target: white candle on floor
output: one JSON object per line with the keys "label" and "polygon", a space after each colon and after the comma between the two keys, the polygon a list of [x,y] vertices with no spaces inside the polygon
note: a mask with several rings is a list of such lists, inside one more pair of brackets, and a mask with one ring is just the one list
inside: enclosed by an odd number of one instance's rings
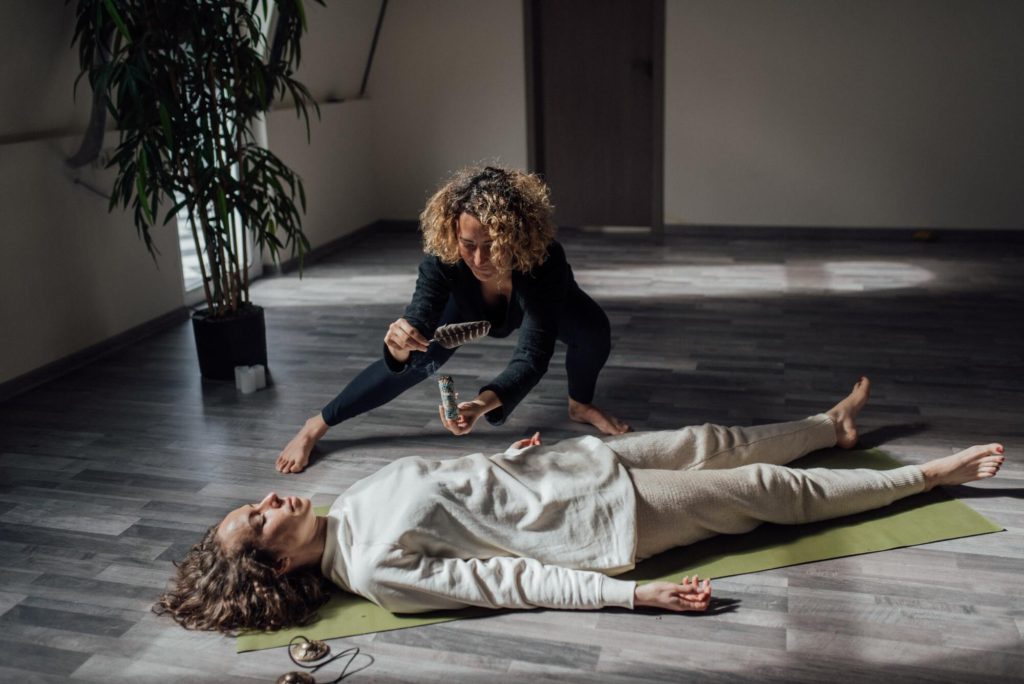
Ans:
{"label": "white candle on floor", "polygon": [[242,394],[250,394],[256,392],[256,375],[254,369],[251,367],[244,367],[240,376],[240,387]]}
{"label": "white candle on floor", "polygon": [[266,375],[265,366],[258,364],[251,367],[255,374],[256,389],[258,390],[266,387]]}
{"label": "white candle on floor", "polygon": [[236,389],[241,390],[241,378],[246,366],[234,366],[234,373],[235,383]]}

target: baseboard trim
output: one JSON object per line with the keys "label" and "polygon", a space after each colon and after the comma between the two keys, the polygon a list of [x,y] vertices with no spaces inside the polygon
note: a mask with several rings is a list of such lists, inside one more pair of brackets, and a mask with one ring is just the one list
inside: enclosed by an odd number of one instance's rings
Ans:
{"label": "baseboard trim", "polygon": [[163,331],[188,319],[190,315],[190,308],[182,306],[121,333],[24,374],[0,384],[0,402],[10,399],[91,363],[100,358],[155,334]]}
{"label": "baseboard trim", "polygon": [[834,227],[727,225],[701,224],[665,224],[666,232],[677,236],[755,239],[775,239],[780,238],[803,239],[864,239],[868,240],[887,239],[919,240],[924,241],[938,240],[960,242],[1024,242],[1024,229],[1010,228],[1003,229],[989,228],[950,228],[894,227]]}

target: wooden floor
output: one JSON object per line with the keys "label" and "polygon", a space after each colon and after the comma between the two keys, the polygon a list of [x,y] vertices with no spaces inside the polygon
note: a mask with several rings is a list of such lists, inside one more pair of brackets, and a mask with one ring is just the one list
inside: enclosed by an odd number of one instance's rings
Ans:
{"label": "wooden floor", "polygon": [[[955,490],[969,505],[1007,528],[1006,532],[723,579],[716,592],[735,608],[696,617],[626,612],[522,612],[335,641],[334,649],[357,644],[376,661],[351,681],[411,682],[866,681],[1021,681],[1024,664],[1024,423],[1023,244],[999,239],[914,242],[905,234],[828,233],[819,238],[732,233],[670,234],[661,246],[637,236],[566,232],[562,236],[579,281],[604,306],[613,323],[614,350],[599,384],[598,401],[643,430],[709,421],[736,424],[794,419],[829,407],[863,372],[874,380],[874,398],[862,418],[863,439],[913,463],[979,442],[1003,440],[1009,459],[1000,478]],[[157,335],[0,405],[0,681],[269,682],[292,667],[281,649],[236,656],[232,639],[184,630],[147,612],[177,557],[226,511],[274,489],[328,503],[356,480],[398,457],[494,451],[538,429],[548,442],[587,431],[566,419],[563,356],[559,349],[547,376],[505,425],[455,439],[437,425],[436,387],[426,382],[386,407],[332,430],[306,474],[284,477],[272,470],[275,456],[297,427],[378,354],[384,329],[400,313],[411,292],[420,247],[413,232],[392,229],[367,236],[298,277],[267,278],[253,287],[254,300],[267,306],[272,387],[243,397],[229,384],[201,382],[187,324]],[[498,372],[508,358],[513,339],[465,347],[446,367],[466,396]]]}

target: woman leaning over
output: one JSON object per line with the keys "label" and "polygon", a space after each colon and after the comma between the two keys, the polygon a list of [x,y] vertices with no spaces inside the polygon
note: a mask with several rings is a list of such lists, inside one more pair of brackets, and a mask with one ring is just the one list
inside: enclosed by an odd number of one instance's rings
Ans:
{"label": "woman leaning over", "polygon": [[403,316],[391,324],[385,336],[382,358],[363,370],[320,413],[310,418],[277,458],[276,468],[283,473],[301,472],[306,466],[313,446],[333,426],[386,403],[436,372],[455,352],[429,341],[439,325],[485,319],[491,323],[490,337],[505,337],[519,329],[518,341],[507,367],[480,389],[475,399],[460,403],[458,420],[440,420],[455,436],[469,433],[482,415],[492,425],[501,425],[545,374],[557,340],[567,344],[568,410],[571,419],[590,424],[606,435],[621,434],[629,429],[627,424],[592,404],[597,378],[610,352],[610,326],[604,311],[577,285],[563,247],[556,241],[549,190],[536,175],[489,166],[460,171],[430,199],[420,218],[425,255],[420,265],[414,295]]}

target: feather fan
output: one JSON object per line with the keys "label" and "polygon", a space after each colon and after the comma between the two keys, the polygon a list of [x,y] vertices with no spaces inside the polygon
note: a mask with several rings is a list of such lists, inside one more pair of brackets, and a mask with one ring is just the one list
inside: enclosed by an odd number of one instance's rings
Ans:
{"label": "feather fan", "polygon": [[453,349],[467,343],[472,342],[488,334],[491,328],[490,321],[484,320],[450,324],[441,326],[435,330],[434,337],[430,342],[436,342],[446,349]]}

